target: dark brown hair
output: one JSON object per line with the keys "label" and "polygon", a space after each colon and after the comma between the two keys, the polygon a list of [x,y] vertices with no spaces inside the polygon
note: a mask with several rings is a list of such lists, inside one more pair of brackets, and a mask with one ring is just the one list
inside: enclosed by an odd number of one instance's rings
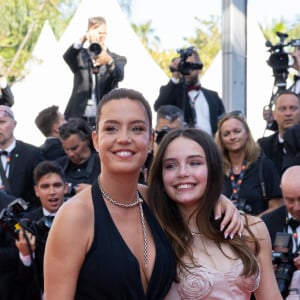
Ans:
{"label": "dark brown hair", "polygon": [[[183,260],[183,256],[188,256],[193,263],[194,261],[191,248],[193,238],[187,223],[182,216],[177,206],[176,202],[171,199],[165,191],[162,176],[164,155],[169,144],[178,137],[183,137],[197,142],[204,150],[207,166],[207,185],[203,197],[203,201],[199,201],[199,205],[195,211],[196,217],[196,221],[199,231],[207,238],[215,242],[218,248],[223,252],[220,244],[225,243],[229,244],[233,250],[242,260],[244,267],[242,275],[258,274],[258,265],[254,254],[244,240],[236,236],[233,240],[224,238],[223,232],[220,231],[220,221],[215,221],[214,216],[214,209],[219,199],[221,193],[223,180],[223,165],[220,153],[212,137],[205,132],[197,129],[188,128],[186,129],[176,129],[169,132],[162,141],[154,158],[150,171],[148,185],[149,183],[149,200],[150,206],[155,214],[170,240],[179,266],[187,269],[187,265]],[[258,245],[253,237],[255,244],[258,250]]]}

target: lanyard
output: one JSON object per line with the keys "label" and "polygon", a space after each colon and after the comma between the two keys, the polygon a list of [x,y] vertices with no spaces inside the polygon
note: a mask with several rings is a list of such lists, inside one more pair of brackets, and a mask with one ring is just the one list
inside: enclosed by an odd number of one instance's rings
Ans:
{"label": "lanyard", "polygon": [[239,194],[240,188],[242,184],[245,172],[247,168],[246,164],[246,160],[244,160],[241,167],[241,170],[240,174],[236,175],[235,176],[231,167],[229,177],[231,182],[232,192],[230,199],[233,200],[238,200],[239,198]]}

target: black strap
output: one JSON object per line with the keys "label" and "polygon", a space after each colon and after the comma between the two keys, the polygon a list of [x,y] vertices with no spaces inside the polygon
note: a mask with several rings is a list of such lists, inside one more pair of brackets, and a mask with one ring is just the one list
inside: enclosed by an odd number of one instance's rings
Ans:
{"label": "black strap", "polygon": [[[4,184],[5,190],[6,192],[10,194],[11,194],[11,190],[10,185],[7,178],[4,170],[3,167],[2,161],[0,161],[0,174],[2,181],[3,186]],[[1,155],[0,157],[1,159]]]}
{"label": "black strap", "polygon": [[263,198],[263,200],[267,201],[267,197],[265,183],[263,173],[263,166],[264,156],[262,156],[259,163],[259,175],[261,186]]}

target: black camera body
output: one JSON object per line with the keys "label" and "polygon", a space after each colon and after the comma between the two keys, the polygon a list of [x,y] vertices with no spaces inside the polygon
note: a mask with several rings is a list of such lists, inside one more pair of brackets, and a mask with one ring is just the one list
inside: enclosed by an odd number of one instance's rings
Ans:
{"label": "black camera body", "polygon": [[272,253],[272,263],[277,265],[277,269],[275,273],[276,278],[279,289],[283,297],[286,297],[288,294],[288,289],[292,279],[293,274],[296,269],[294,265],[293,260],[298,254],[293,254],[292,249],[293,245],[292,238],[293,238],[292,234],[285,232],[277,232],[273,246],[274,250]]}
{"label": "black camera body", "polygon": [[178,68],[176,69],[171,66],[170,69],[171,72],[179,71],[182,75],[188,75],[194,70],[202,70],[203,66],[203,64],[201,63],[191,63],[186,61],[188,57],[192,55],[193,51],[193,47],[188,47],[190,48],[182,49],[178,49],[177,52],[178,53],[180,54],[180,60],[178,66]]}
{"label": "black camera body", "polygon": [[165,126],[163,127],[162,127],[160,131],[156,131],[156,137],[155,142],[158,144],[160,144],[161,141],[164,137],[170,130],[170,128],[166,126]]}
{"label": "black camera body", "polygon": [[76,191],[77,183],[73,183],[69,182],[68,185],[68,189],[65,195],[67,197],[71,197],[75,195],[76,193]]}
{"label": "black camera body", "polygon": [[289,46],[296,47],[300,47],[300,39],[294,39],[285,44],[285,41],[288,36],[286,33],[276,32],[276,35],[279,37],[280,41],[278,44],[273,45],[270,41],[266,41],[266,45],[271,53],[267,61],[268,65],[272,68],[273,72],[273,76],[275,77],[275,85],[279,88],[286,88],[286,81],[289,73],[288,69],[290,66],[290,57],[289,53],[285,51],[285,47]]}
{"label": "black camera body", "polygon": [[36,222],[22,216],[22,214],[26,211],[28,207],[28,203],[21,199],[20,197],[13,201],[5,208],[1,211],[0,216],[0,226],[5,230],[11,234],[14,239],[18,239],[19,231],[21,227],[36,236],[36,243],[45,243],[49,230],[52,224],[48,221],[46,217],[42,217],[41,219]]}

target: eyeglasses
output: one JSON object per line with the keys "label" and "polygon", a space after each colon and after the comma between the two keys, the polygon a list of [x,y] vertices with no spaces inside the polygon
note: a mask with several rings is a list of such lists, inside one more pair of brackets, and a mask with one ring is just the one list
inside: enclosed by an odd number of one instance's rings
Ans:
{"label": "eyeglasses", "polygon": [[235,110],[233,111],[221,114],[222,115],[218,116],[218,122],[222,120],[224,118],[228,116],[235,116],[239,117],[243,119],[245,119],[243,112],[239,110]]}

